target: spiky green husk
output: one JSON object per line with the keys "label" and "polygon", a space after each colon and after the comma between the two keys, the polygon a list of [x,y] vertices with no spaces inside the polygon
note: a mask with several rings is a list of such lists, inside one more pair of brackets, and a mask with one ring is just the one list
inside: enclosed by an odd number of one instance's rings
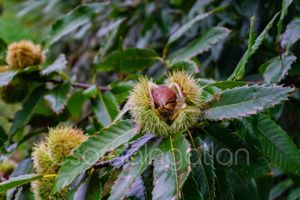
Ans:
{"label": "spiky green husk", "polygon": [[35,147],[33,152],[32,155],[33,161],[33,165],[37,172],[37,173],[42,174],[55,174],[59,169],[59,165],[58,165],[53,161],[51,157],[49,148],[47,143],[46,142],[42,142],[37,146]]}
{"label": "spiky green husk", "polygon": [[74,149],[79,146],[82,142],[86,140],[87,138],[80,129],[67,127],[65,126],[61,126],[53,129],[49,129],[49,132],[48,143],[51,156],[55,163],[60,164],[61,164],[68,155],[72,153],[73,149]]}
{"label": "spiky green husk", "polygon": [[37,200],[63,200],[67,199],[67,196],[68,188],[65,188],[59,192],[53,195],[51,193],[55,183],[55,177],[46,177],[48,178],[43,178],[39,180],[35,181],[34,180],[31,184],[32,188],[32,191],[34,195],[34,199]]}
{"label": "spiky green husk", "polygon": [[201,114],[201,107],[202,103],[201,94],[201,90],[197,84],[196,80],[194,80],[191,76],[184,72],[175,72],[166,80],[166,84],[170,85],[175,82],[181,89],[185,97],[185,103],[179,106],[175,114],[174,120],[170,123],[163,119],[157,110],[153,107],[149,96],[148,85],[153,83],[149,80],[145,78],[141,78],[131,93],[129,99],[129,106],[132,117],[136,124],[140,127],[142,132],[147,132],[155,134],[161,136],[165,136],[182,132],[189,128],[195,124],[199,118]]}
{"label": "spiky green husk", "polygon": [[0,163],[0,172],[1,172],[7,175],[10,175],[14,169],[16,164],[15,163],[15,162],[9,159],[6,160]]}
{"label": "spiky green husk", "polygon": [[191,75],[186,72],[180,71],[176,72],[175,72],[169,75],[168,79],[166,81],[167,84],[176,83],[178,84],[182,91],[186,99],[186,103],[190,105],[196,106],[200,106],[203,104],[203,100],[201,96],[202,92],[197,82]]}
{"label": "spiky green husk", "polygon": [[33,65],[38,65],[43,63],[45,59],[45,57],[43,53],[42,54],[42,49],[40,45],[36,45],[30,41],[24,40],[19,42],[15,42],[9,45],[8,48],[6,59],[7,64],[11,67],[14,68],[22,68]]}
{"label": "spiky green husk", "polygon": [[[57,174],[61,165],[61,164],[68,155],[71,154],[74,149],[79,146],[82,142],[86,140],[87,138],[80,129],[63,126],[60,127],[49,129],[49,135],[40,143],[35,147],[32,154],[33,164],[35,169],[37,173],[45,175],[52,174]],[[32,182],[32,190],[34,194],[36,200],[62,200],[67,199],[67,194],[68,188],[66,188],[61,191],[57,193],[52,195],[51,193],[55,183],[55,177],[48,176],[36,181]]]}

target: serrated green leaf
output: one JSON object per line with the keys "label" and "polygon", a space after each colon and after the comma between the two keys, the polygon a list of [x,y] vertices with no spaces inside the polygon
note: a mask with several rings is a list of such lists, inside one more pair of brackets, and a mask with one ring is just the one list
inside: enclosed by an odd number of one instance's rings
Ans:
{"label": "serrated green leaf", "polygon": [[209,120],[222,120],[227,119],[240,118],[255,114],[282,102],[282,101],[287,100],[288,94],[292,92],[295,89],[288,87],[275,86],[257,85],[249,86],[238,87],[230,89],[225,90],[216,95],[219,96],[211,101],[209,109],[205,110],[203,118]]}
{"label": "serrated green leaf", "polygon": [[256,180],[257,189],[258,197],[259,200],[269,200],[269,197],[272,185],[272,177],[271,175],[267,175],[269,176],[262,177]]}
{"label": "serrated green leaf", "polygon": [[76,199],[80,200],[84,198],[85,195],[88,188],[87,187],[87,186],[89,182],[90,176],[89,178],[86,172],[84,173],[83,173],[75,179],[73,183],[71,184],[67,193],[67,199],[65,200],[71,200]]}
{"label": "serrated green leaf", "polygon": [[80,185],[74,196],[75,197],[69,196],[69,200],[74,199],[90,199],[101,200],[102,196],[102,185],[101,181],[99,177],[99,174],[95,169],[88,178],[85,178],[84,182],[80,184]]}
{"label": "serrated green leaf", "polygon": [[71,84],[69,83],[66,83],[58,85],[52,90],[44,97],[47,102],[49,102],[51,109],[57,114],[61,113],[65,107],[66,104],[68,99],[70,90],[71,88]]}
{"label": "serrated green leaf", "polygon": [[261,145],[262,151],[266,157],[270,159],[270,160],[274,165],[287,172],[294,174],[300,174],[300,153],[296,146],[293,142],[281,127],[275,123],[272,119],[271,119],[266,115],[262,114],[258,116],[257,126],[257,130],[255,132],[258,138]]}
{"label": "serrated green leaf", "polygon": [[87,141],[83,142],[78,148],[74,150],[73,155],[67,157],[61,167],[58,177],[57,176],[54,192],[58,192],[62,188],[70,184],[75,178],[93,165],[102,157],[108,152],[113,150],[123,144],[127,142],[132,138],[138,133],[136,129],[132,123],[128,121],[121,121],[108,128],[104,129],[90,137]]}
{"label": "serrated green leaf", "polygon": [[134,86],[134,82],[132,81],[119,81],[121,82],[116,82],[111,84],[111,85],[112,90],[111,91],[114,95],[118,103],[120,104],[124,103],[127,99],[130,93],[130,92]]}
{"label": "serrated green leaf", "polygon": [[251,56],[251,50],[255,40],[254,25],[255,18],[253,16],[251,19],[249,34],[248,43],[248,47],[246,51],[243,55],[236,67],[233,73],[229,76],[227,80],[231,81],[233,80],[237,80],[241,79],[244,75],[245,71],[245,65],[247,64],[248,60]]}
{"label": "serrated green leaf", "polygon": [[183,60],[185,61],[180,61],[176,62],[170,67],[170,71],[186,71],[190,73],[195,73],[197,70],[197,64],[194,62],[190,60]]}
{"label": "serrated green leaf", "polygon": [[[30,174],[34,173],[34,168],[33,170],[32,161],[30,157],[19,162],[10,176],[11,177],[17,177],[23,175]],[[24,186],[11,189],[6,192],[7,198],[7,200],[14,200],[15,193],[19,193],[20,198],[18,199],[20,200],[24,200],[21,197],[27,193],[30,188],[25,185]]]}
{"label": "serrated green leaf", "polygon": [[216,200],[234,200],[234,195],[233,197],[232,189],[230,186],[229,178],[228,176],[228,172],[222,167],[223,168],[219,167],[215,169],[216,177]]}
{"label": "serrated green leaf", "polygon": [[141,177],[142,176],[138,176],[135,180],[130,189],[127,193],[127,195],[126,195],[128,199],[131,199],[136,200],[134,199],[141,200],[146,200],[145,197],[145,189],[143,181]]}
{"label": "serrated green leaf", "polygon": [[66,68],[67,62],[66,58],[64,54],[60,54],[56,60],[50,65],[41,71],[42,76],[43,75],[47,75],[50,74],[54,72],[60,72],[64,70]]}
{"label": "serrated green leaf", "polygon": [[260,34],[254,41],[254,32],[253,34],[254,28],[254,18],[252,18],[250,27],[250,31],[248,43],[248,47],[246,51],[240,60],[235,69],[233,73],[229,76],[227,80],[231,80],[229,81],[235,80],[239,80],[243,78],[245,71],[245,67],[249,59],[258,49],[266,37],[268,32],[271,28],[273,26],[274,22],[279,14],[278,12],[271,20]]}
{"label": "serrated green leaf", "polygon": [[139,70],[142,70],[151,66],[156,62],[159,58],[157,54],[154,50],[150,49],[149,49],[128,48],[128,49],[116,51],[107,56],[103,61],[95,65],[96,69],[99,71],[110,71],[131,72],[135,72]]}
{"label": "serrated green leaf", "polygon": [[45,95],[47,91],[44,86],[39,86],[39,87],[35,89],[26,101],[24,102],[23,107],[22,109],[15,114],[10,131],[10,135],[12,135],[16,133],[19,129],[27,124],[30,119],[37,104],[40,100]]}
{"label": "serrated green leaf", "polygon": [[282,0],[282,7],[281,11],[280,18],[277,25],[278,27],[278,38],[282,30],[282,26],[283,20],[287,13],[288,9],[288,8],[293,1],[294,0]]}
{"label": "serrated green leaf", "polygon": [[293,189],[289,194],[287,198],[287,200],[296,200],[300,199],[300,188],[295,188],[297,189]]}
{"label": "serrated green leaf", "polygon": [[114,158],[112,162],[111,161],[111,165],[117,168],[118,168],[125,164],[137,151],[149,141],[153,139],[156,136],[149,134],[145,134],[145,135],[141,137],[128,145],[130,146],[122,152],[120,156]]}
{"label": "serrated green leaf", "polygon": [[95,16],[95,14],[100,11],[98,10],[108,5],[105,3],[93,3],[89,4],[83,4],[79,6],[65,15],[60,18],[60,19],[56,21],[52,27],[52,32],[51,30],[50,35],[47,40],[45,46],[48,47],[50,46],[66,35],[80,27],[90,22],[91,17]]}
{"label": "serrated green leaf", "polygon": [[288,188],[292,186],[293,183],[291,179],[287,179],[285,180],[280,182],[272,188],[272,189],[270,193],[270,199],[268,200],[276,200],[277,198],[278,197],[285,192]]}
{"label": "serrated green leaf", "polygon": [[159,144],[157,140],[155,140],[145,145],[136,153],[136,157],[132,160],[126,165],[113,186],[109,198],[109,200],[120,200],[124,199],[127,193],[132,186],[134,182],[141,174],[151,162],[155,155],[155,151],[157,146]]}
{"label": "serrated green leaf", "polygon": [[282,36],[281,42],[281,46],[282,46],[288,49],[295,43],[300,39],[300,18],[297,18],[293,20],[288,24],[286,29]]}
{"label": "serrated green leaf", "polygon": [[181,191],[184,183],[188,177],[190,170],[190,147],[188,142],[185,138],[183,134],[175,134],[177,135],[170,136],[162,141],[159,147],[158,155],[154,159],[154,169],[153,173],[154,179],[154,186],[152,194],[154,200],[159,200],[163,199],[168,200],[178,200],[182,198],[182,193]]}
{"label": "serrated green leaf", "polygon": [[35,174],[25,174],[27,175],[22,175],[8,179],[9,180],[0,183],[0,193],[5,191],[9,189],[17,187],[35,180],[37,180],[43,177],[43,175]]}
{"label": "serrated green leaf", "polygon": [[217,81],[219,82],[212,83],[207,86],[213,86],[221,89],[222,90],[230,89],[232,88],[244,86],[246,85],[246,82],[240,81]]}
{"label": "serrated green leaf", "polygon": [[0,72],[0,87],[4,86],[9,84],[12,79],[18,74],[18,71],[9,71],[5,72]]}
{"label": "serrated green leaf", "polygon": [[102,59],[106,56],[106,55],[109,49],[113,46],[114,40],[116,40],[116,37],[118,34],[119,29],[121,25],[125,20],[126,19],[122,18],[113,23],[109,25],[109,32],[106,37],[104,41],[104,43],[99,50],[94,60],[96,61],[93,61],[97,63]]}
{"label": "serrated green leaf", "polygon": [[84,90],[83,93],[84,97],[87,98],[96,98],[98,94],[98,90],[97,85],[91,85],[91,86]]}
{"label": "serrated green leaf", "polygon": [[223,40],[229,35],[230,31],[229,29],[222,27],[214,27],[197,39],[188,44],[184,47],[176,51],[169,56],[169,58],[172,62],[173,63],[180,60],[184,60],[192,58],[197,55],[209,50],[210,49],[219,42]]}
{"label": "serrated green leaf", "polygon": [[84,199],[99,200],[103,199],[102,198],[102,185],[100,180],[99,179],[99,175],[95,169],[91,175],[88,181],[88,186],[86,194]]}
{"label": "serrated green leaf", "polygon": [[[15,196],[16,197],[12,200],[25,200],[23,199],[30,200],[34,200],[34,196],[31,190],[31,189],[30,185],[25,185],[21,187],[20,187],[16,193]],[[8,199],[6,200],[10,200],[12,199]]]}
{"label": "serrated green leaf", "polygon": [[256,186],[252,180],[245,177],[236,172],[237,171],[230,170],[229,177],[229,181],[235,197],[240,200],[258,200],[257,190]]}
{"label": "serrated green leaf", "polygon": [[118,114],[119,112],[119,107],[114,96],[113,96],[111,92],[106,92],[102,94],[100,92],[95,99],[91,99],[92,109],[95,114],[98,121],[104,127],[110,125]]}
{"label": "serrated green leaf", "polygon": [[296,61],[296,57],[294,55],[290,55],[288,56],[284,56],[281,60],[280,57],[276,57],[270,60],[261,66],[261,68],[264,68],[265,70],[263,74],[264,78],[265,81],[269,83],[278,83],[287,75],[288,71],[291,67],[292,63],[293,63]]}
{"label": "serrated green leaf", "polygon": [[194,24],[204,19],[210,15],[212,13],[210,12],[206,13],[205,13],[197,15],[196,17],[191,20],[180,27],[176,32],[171,35],[167,43],[168,45],[172,43],[178,39],[183,35],[191,28],[192,28]]}
{"label": "serrated green leaf", "polygon": [[212,157],[209,153],[207,149],[205,149],[205,145],[203,141],[199,138],[195,138],[194,141],[195,146],[192,150],[191,154],[191,158],[192,172],[194,180],[195,180],[204,199],[209,200],[213,200],[215,196],[215,179],[214,166],[214,162]]}
{"label": "serrated green leaf", "polygon": [[200,189],[199,191],[200,186],[197,183],[195,179],[191,173],[188,178],[184,184],[183,189],[183,199],[186,200],[204,200],[203,196],[202,195]]}
{"label": "serrated green leaf", "polygon": [[144,183],[145,191],[146,200],[152,200],[153,181],[153,165],[149,165],[144,171],[141,175],[142,179]]}
{"label": "serrated green leaf", "polygon": [[87,99],[83,93],[82,91],[77,91],[73,93],[69,100],[67,104],[67,107],[70,112],[72,116],[73,117],[77,118],[81,116],[80,115],[82,110],[82,108]]}
{"label": "serrated green leaf", "polygon": [[267,160],[259,150],[255,147],[256,143],[248,143],[244,140],[240,138],[226,129],[216,125],[212,125],[203,130],[208,137],[214,141],[213,146],[213,152],[211,152],[216,154],[214,156],[217,161],[216,163],[224,167],[230,167],[245,177],[249,178],[251,177],[258,178],[270,173],[271,171],[270,165]]}
{"label": "serrated green leaf", "polygon": [[208,85],[205,85],[203,88],[203,90],[201,96],[203,98],[204,102],[208,102],[212,101],[215,97],[215,94],[218,94],[223,91],[219,88],[215,86],[213,86],[209,85],[214,83],[208,83]]}

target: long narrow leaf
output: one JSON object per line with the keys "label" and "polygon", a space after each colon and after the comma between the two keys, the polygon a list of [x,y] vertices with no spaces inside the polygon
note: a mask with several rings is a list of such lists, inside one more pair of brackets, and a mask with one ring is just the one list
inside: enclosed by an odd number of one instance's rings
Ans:
{"label": "long narrow leaf", "polygon": [[261,145],[262,150],[266,157],[268,157],[273,164],[283,170],[292,173],[300,175],[300,153],[297,148],[293,142],[281,127],[279,126],[271,119],[266,115],[261,114],[258,118],[257,130],[256,133]]}
{"label": "long narrow leaf", "polygon": [[197,55],[209,50],[210,49],[219,42],[223,40],[229,35],[230,31],[229,29],[222,27],[214,27],[197,39],[188,44],[184,47],[176,51],[169,56],[169,58],[172,62],[173,63],[180,60],[184,60],[192,58]]}
{"label": "long narrow leaf", "polygon": [[241,118],[247,116],[252,115],[278,104],[287,99],[289,93],[293,91],[293,88],[277,86],[254,85],[252,86],[248,86],[238,87],[231,89],[224,90],[223,92],[217,93],[218,98],[215,98],[210,104],[210,108],[205,111],[203,118],[210,120],[220,120],[237,118]]}
{"label": "long narrow leaf", "polygon": [[158,141],[156,140],[157,141],[153,141],[148,144],[144,145],[137,153],[135,158],[131,161],[129,163],[127,166],[125,166],[122,172],[119,176],[111,190],[111,194],[109,198],[109,200],[120,200],[124,199],[129,190],[132,188],[135,181],[141,174],[151,162],[155,155],[155,150],[158,145]]}
{"label": "long narrow leaf", "polygon": [[233,73],[229,76],[227,80],[239,80],[242,78],[243,78],[245,71],[245,67],[249,59],[258,49],[262,43],[266,36],[268,32],[271,28],[273,26],[274,22],[279,14],[278,12],[271,20],[260,34],[255,40],[255,42],[252,42],[253,38],[253,33],[254,23],[253,19],[251,22],[251,26],[248,44],[248,47],[246,51],[237,65]]}
{"label": "long narrow leaf", "polygon": [[115,124],[108,128],[101,131],[93,136],[90,137],[87,141],[83,143],[75,150],[71,156],[67,157],[61,167],[60,172],[56,180],[54,192],[58,192],[62,188],[70,184],[75,178],[93,165],[103,156],[108,152],[113,150],[123,144],[127,142],[138,133],[132,123],[128,121],[122,121],[116,124]]}
{"label": "long narrow leaf", "polygon": [[183,185],[185,181],[188,177],[190,170],[190,150],[189,144],[182,134],[178,134],[165,139],[160,145],[158,154],[154,160],[154,188],[152,194],[154,200],[163,200],[161,199],[170,200],[178,200],[182,198],[181,190]]}
{"label": "long narrow leaf", "polygon": [[27,175],[22,175],[15,177],[11,178],[8,180],[0,183],[0,193],[12,188],[14,188],[21,185],[28,183],[32,181],[37,180],[43,177],[43,175],[35,174],[25,174]]}
{"label": "long narrow leaf", "polygon": [[203,197],[208,200],[213,200],[215,196],[215,178],[213,158],[212,157],[209,153],[207,149],[205,149],[205,145],[201,139],[200,138],[196,138],[195,140],[194,138],[195,146],[192,150],[191,156],[192,168],[192,173],[195,180]]}
{"label": "long narrow leaf", "polygon": [[169,39],[167,44],[171,44],[172,43],[178,39],[184,34],[185,34],[187,30],[188,30],[196,23],[204,19],[209,16],[212,12],[207,12],[209,13],[205,13],[197,15],[197,16],[188,22],[183,25],[174,33],[173,33]]}

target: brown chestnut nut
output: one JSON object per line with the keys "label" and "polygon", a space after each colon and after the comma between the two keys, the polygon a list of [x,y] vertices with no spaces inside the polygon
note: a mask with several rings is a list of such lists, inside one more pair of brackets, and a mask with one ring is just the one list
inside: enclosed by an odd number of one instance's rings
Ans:
{"label": "brown chestnut nut", "polygon": [[173,116],[177,103],[176,104],[177,96],[177,95],[175,91],[167,86],[160,86],[152,90],[152,95],[155,108],[158,110],[162,117],[163,117],[167,119],[171,118]]}

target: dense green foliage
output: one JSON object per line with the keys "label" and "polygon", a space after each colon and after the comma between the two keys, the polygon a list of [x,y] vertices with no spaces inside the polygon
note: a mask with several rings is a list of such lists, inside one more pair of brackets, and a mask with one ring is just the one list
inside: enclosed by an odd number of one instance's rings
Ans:
{"label": "dense green foliage", "polygon": [[[0,0],[0,199],[39,199],[33,185],[39,183],[48,184],[43,187],[50,199],[98,199],[119,200],[124,199],[153,200],[234,200],[300,199],[300,123],[300,92],[299,47],[300,31],[300,2],[291,0],[274,1],[254,0],[195,0],[149,1],[144,0],[126,1],[75,1]],[[49,129],[57,126],[81,128],[88,137],[86,141],[79,143],[61,163],[55,163],[56,169],[47,174],[39,174],[32,162],[32,153],[40,149],[47,163],[48,155],[42,149]],[[168,95],[176,94],[176,101],[167,102],[165,110],[158,110],[156,97],[152,96],[154,90],[163,84]],[[176,129],[162,134],[143,131],[145,126],[150,130],[158,130],[173,123],[175,117],[185,122],[183,127],[177,119]],[[13,52],[10,44],[24,39],[40,45],[43,51],[39,52],[39,46],[23,45]],[[132,97],[131,92],[140,83],[147,84],[144,91]],[[150,120],[138,121],[134,116],[151,116]],[[161,112],[166,112],[169,118],[165,119]],[[182,79],[186,73],[190,75],[189,79]],[[179,70],[179,78],[173,78]],[[160,94],[159,98],[171,98]],[[182,119],[194,116],[198,119]],[[140,107],[133,109],[138,103]]]}

